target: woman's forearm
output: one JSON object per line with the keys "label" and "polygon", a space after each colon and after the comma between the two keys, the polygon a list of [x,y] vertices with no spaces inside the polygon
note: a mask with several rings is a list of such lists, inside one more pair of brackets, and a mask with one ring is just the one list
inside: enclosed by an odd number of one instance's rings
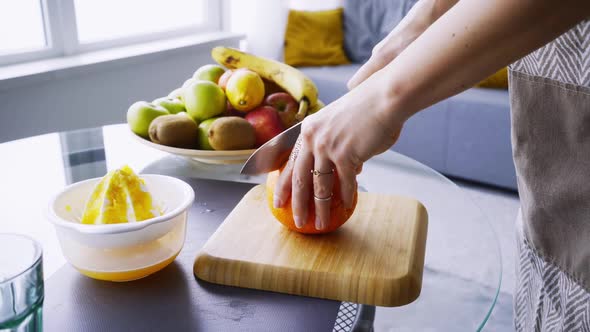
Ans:
{"label": "woman's forearm", "polygon": [[[411,42],[420,35],[432,24],[448,11],[452,6],[456,4],[458,0],[421,0],[416,3],[399,23],[392,31],[389,36],[396,38],[411,39]],[[376,48],[377,50],[383,42],[380,42]]]}
{"label": "woman's forearm", "polygon": [[436,21],[439,17],[443,15],[460,0],[431,0],[434,1],[434,14],[435,16],[433,21],[432,22]]}
{"label": "woman's forearm", "polygon": [[459,1],[457,0],[420,0],[415,4],[394,30],[402,29],[406,26],[411,25],[422,28],[422,31],[426,30],[430,25],[443,15]]}
{"label": "woman's forearm", "polygon": [[347,84],[349,89],[353,89],[373,74],[384,67],[390,62],[418,37],[434,22],[456,3],[459,0],[419,0],[393,30],[373,48],[371,57],[355,74]]}
{"label": "woman's forearm", "polygon": [[495,1],[481,0],[464,0],[457,3],[434,23],[389,64],[363,83],[381,87],[381,96],[386,102],[382,116],[383,121],[404,121],[413,114],[441,100],[465,90],[497,70],[547,43],[590,15],[590,0],[572,0],[559,2],[544,0],[499,0]]}

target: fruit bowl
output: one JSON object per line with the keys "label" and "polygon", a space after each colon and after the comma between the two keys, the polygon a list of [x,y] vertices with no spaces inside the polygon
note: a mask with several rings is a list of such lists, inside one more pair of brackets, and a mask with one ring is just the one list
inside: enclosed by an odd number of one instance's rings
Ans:
{"label": "fruit bowl", "polygon": [[145,175],[141,175],[149,189],[154,200],[163,210],[163,215],[139,222],[97,225],[80,224],[80,220],[85,206],[86,199],[94,189],[100,178],[90,179],[73,184],[65,188],[50,201],[47,216],[55,228],[62,252],[69,263],[84,275],[95,279],[113,281],[127,281],[139,279],[163,269],[175,259],[184,244],[188,211],[194,199],[194,191],[188,184],[176,178],[160,175]]}
{"label": "fruit bowl", "polygon": [[189,149],[172,147],[154,143],[137,135],[130,131],[129,130],[131,136],[137,141],[147,146],[172,154],[188,158],[200,162],[211,164],[239,164],[244,163],[256,149],[219,151],[209,150]]}

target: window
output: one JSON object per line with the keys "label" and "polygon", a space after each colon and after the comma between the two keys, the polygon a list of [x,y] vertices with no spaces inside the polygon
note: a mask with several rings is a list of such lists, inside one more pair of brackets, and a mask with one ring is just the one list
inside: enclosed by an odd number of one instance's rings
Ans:
{"label": "window", "polygon": [[204,0],[171,0],[161,1],[129,0],[74,0],[77,25],[78,29],[78,38],[81,43],[88,43],[158,32],[169,31],[204,24]]}
{"label": "window", "polygon": [[46,41],[42,9],[39,0],[11,0],[7,1],[0,1],[0,55],[43,49],[46,45]]}
{"label": "window", "polygon": [[220,29],[221,1],[210,0],[62,0],[0,0],[0,65],[33,60],[53,56],[76,54],[87,51],[192,34]]}

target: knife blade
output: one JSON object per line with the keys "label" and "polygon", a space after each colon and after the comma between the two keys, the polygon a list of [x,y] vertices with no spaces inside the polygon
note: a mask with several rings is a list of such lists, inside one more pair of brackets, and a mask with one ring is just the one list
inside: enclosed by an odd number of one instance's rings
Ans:
{"label": "knife blade", "polygon": [[301,131],[301,122],[300,122],[276,136],[258,148],[248,159],[241,170],[241,174],[248,174],[252,175],[271,172],[278,169],[287,161]]}

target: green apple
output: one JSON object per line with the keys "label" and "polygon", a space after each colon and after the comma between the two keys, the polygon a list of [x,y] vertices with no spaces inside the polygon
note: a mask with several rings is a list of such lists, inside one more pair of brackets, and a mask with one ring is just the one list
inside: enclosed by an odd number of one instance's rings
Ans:
{"label": "green apple", "polygon": [[176,99],[174,98],[181,100],[182,102],[184,97],[183,94],[184,89],[181,87],[182,88],[178,88],[169,93],[168,98],[169,98]]}
{"label": "green apple", "polygon": [[201,67],[197,69],[193,76],[196,80],[203,80],[210,81],[217,84],[220,77],[224,74],[225,70],[224,68],[218,65],[209,64]]}
{"label": "green apple", "polygon": [[152,121],[156,118],[160,116],[170,114],[167,110],[161,106],[146,102],[147,101],[138,101],[130,106],[127,112],[127,121],[130,128],[134,133],[145,138],[149,138],[149,127]]}
{"label": "green apple", "polygon": [[199,148],[203,150],[214,150],[212,146],[211,146],[208,138],[209,130],[211,126],[216,119],[218,119],[218,117],[214,117],[216,118],[211,118],[204,121],[199,124],[198,129],[198,140]]}
{"label": "green apple", "polygon": [[187,112],[192,118],[198,122],[214,117],[223,113],[226,108],[226,97],[222,89],[214,83],[209,81],[196,81],[184,88],[184,101]]}
{"label": "green apple", "polygon": [[195,82],[197,80],[194,78],[190,78],[188,79],[183,83],[182,88],[186,88],[189,85]]}
{"label": "green apple", "polygon": [[164,97],[156,99],[151,103],[157,105],[164,107],[170,114],[175,114],[186,111],[184,104],[181,100],[177,98]]}

